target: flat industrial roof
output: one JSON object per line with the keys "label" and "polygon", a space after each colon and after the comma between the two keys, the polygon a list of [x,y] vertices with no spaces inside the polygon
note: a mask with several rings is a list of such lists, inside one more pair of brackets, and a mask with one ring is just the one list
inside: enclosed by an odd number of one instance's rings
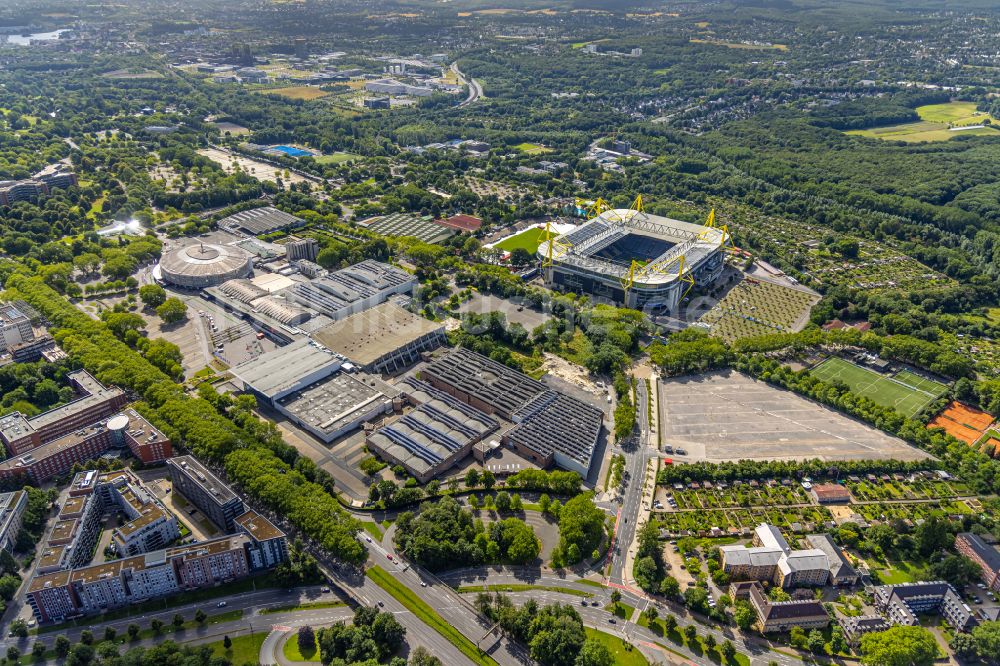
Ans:
{"label": "flat industrial roof", "polygon": [[356,420],[361,414],[371,411],[375,403],[384,405],[398,395],[398,390],[375,377],[368,375],[354,375],[341,372],[327,377],[282,398],[278,401],[285,410],[301,421],[318,430],[326,432],[335,432],[345,425]]}
{"label": "flat industrial roof", "polygon": [[438,358],[421,370],[421,376],[432,378],[452,386],[492,406],[501,417],[510,418],[513,413],[537,396],[549,390],[545,385],[515,370],[475,352],[460,347],[452,350]]}
{"label": "flat industrial roof", "polygon": [[366,366],[386,355],[436,331],[444,330],[443,324],[430,321],[421,316],[412,313],[392,302],[388,301],[369,310],[357,313],[323,328],[313,333],[313,338],[330,349],[343,355],[359,365]]}
{"label": "flat industrial roof", "polygon": [[263,354],[254,359],[246,361],[231,368],[231,372],[246,385],[255,391],[269,398],[291,390],[297,386],[302,378],[328,366],[333,371],[342,361],[329,349],[311,340],[301,338],[288,345]]}

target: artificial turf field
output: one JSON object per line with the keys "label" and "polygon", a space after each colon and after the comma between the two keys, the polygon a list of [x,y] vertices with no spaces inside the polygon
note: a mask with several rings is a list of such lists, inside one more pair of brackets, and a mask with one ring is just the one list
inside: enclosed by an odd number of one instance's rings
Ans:
{"label": "artificial turf field", "polygon": [[837,380],[849,386],[852,392],[866,397],[883,406],[890,407],[907,417],[912,417],[947,390],[947,386],[905,370],[898,373],[892,378],[859,366],[839,358],[829,358],[811,370],[811,374],[824,381]]}

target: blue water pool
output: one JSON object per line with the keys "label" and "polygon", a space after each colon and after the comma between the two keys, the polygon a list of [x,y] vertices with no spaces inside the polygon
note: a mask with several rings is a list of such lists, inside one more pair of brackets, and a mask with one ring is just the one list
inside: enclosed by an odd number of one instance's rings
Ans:
{"label": "blue water pool", "polygon": [[281,145],[271,147],[270,150],[284,153],[290,156],[297,157],[312,155],[310,151],[305,150],[291,146]]}

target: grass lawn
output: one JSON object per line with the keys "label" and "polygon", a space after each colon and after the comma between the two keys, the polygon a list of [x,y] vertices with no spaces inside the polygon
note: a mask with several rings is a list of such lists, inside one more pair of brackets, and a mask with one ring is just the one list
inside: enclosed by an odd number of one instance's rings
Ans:
{"label": "grass lawn", "polygon": [[283,645],[282,652],[285,659],[292,662],[320,662],[320,653],[317,647],[314,646],[311,650],[300,651],[296,633],[291,633]]}
{"label": "grass lawn", "polygon": [[612,613],[617,617],[623,620],[629,620],[632,616],[635,610],[633,606],[620,602],[616,604],[609,604],[604,607],[604,610]]}
{"label": "grass lawn", "polygon": [[103,212],[103,207],[107,197],[106,198],[106,193],[96,199],[95,199],[87,213],[87,217],[90,219],[94,219],[97,214]]}
{"label": "grass lawn", "polygon": [[476,645],[443,618],[413,592],[403,585],[385,570],[376,565],[367,570],[366,575],[395,598],[419,619],[439,633],[455,646],[466,656],[475,663],[484,666],[498,666],[496,661],[478,649]]}
{"label": "grass lawn", "polygon": [[604,584],[600,582],[587,579],[580,579],[574,582],[581,584],[583,584],[602,589],[606,588]]}
{"label": "grass lawn", "polygon": [[956,101],[943,104],[936,104],[920,106],[916,110],[921,120],[916,122],[912,122],[865,129],[848,131],[847,134],[864,136],[886,140],[898,140],[910,142],[929,141],[945,141],[957,136],[970,135],[995,135],[998,131],[991,127],[963,130],[952,130],[947,126],[962,127],[980,125],[987,119],[996,122],[988,113],[976,114],[976,103]]}
{"label": "grass lawn", "polygon": [[507,238],[496,244],[499,249],[512,252],[514,249],[521,248],[526,250],[533,255],[536,253],[539,246],[543,241],[545,236],[545,228],[531,228],[511,237]]}
{"label": "grass lawn", "polygon": [[347,605],[343,602],[338,601],[332,602],[321,602],[287,605],[262,609],[258,612],[262,614],[269,614],[289,612],[305,610],[310,610],[343,607]]}
{"label": "grass lawn", "polygon": [[308,86],[292,86],[283,88],[269,89],[259,91],[267,94],[278,95],[297,100],[313,100],[328,96],[330,93],[323,91],[316,87]]}
{"label": "grass lawn", "polygon": [[918,571],[918,568],[905,563],[899,562],[886,569],[881,569],[877,571],[878,578],[884,584],[896,584],[913,582]]}
{"label": "grass lawn", "polygon": [[461,586],[455,590],[460,593],[475,593],[488,591],[493,592],[499,591],[504,592],[521,592],[535,590],[542,590],[562,593],[587,598],[594,596],[592,593],[566,587],[522,584],[500,585],[500,584],[495,585]]}
{"label": "grass lawn", "polygon": [[895,378],[891,378],[836,357],[827,360],[809,372],[823,381],[837,380],[849,386],[852,392],[866,397],[881,405],[892,408],[908,417],[912,417],[947,390],[946,386],[923,378],[905,371]]}
{"label": "grass lawn", "polygon": [[513,147],[521,152],[530,155],[535,155],[552,152],[552,149],[542,145],[528,142],[524,142]]}
{"label": "grass lawn", "polygon": [[376,523],[369,521],[361,521],[361,524],[364,530],[370,534],[374,540],[381,541],[383,534],[381,528]]}
{"label": "grass lawn", "polygon": [[605,645],[614,657],[614,664],[617,666],[643,666],[648,664],[648,661],[639,650],[626,643],[620,638],[616,636],[590,628],[585,628],[587,639],[593,639]]}
{"label": "grass lawn", "polygon": [[267,636],[267,632],[263,631],[248,635],[238,636],[232,639],[232,646],[227,650],[224,646],[222,640],[207,644],[212,650],[213,656],[223,658],[234,664],[258,663],[260,658],[260,649]]}
{"label": "grass lawn", "polygon": [[344,152],[336,152],[334,153],[320,156],[315,158],[316,163],[321,164],[336,164],[355,161],[361,159],[360,156]]}

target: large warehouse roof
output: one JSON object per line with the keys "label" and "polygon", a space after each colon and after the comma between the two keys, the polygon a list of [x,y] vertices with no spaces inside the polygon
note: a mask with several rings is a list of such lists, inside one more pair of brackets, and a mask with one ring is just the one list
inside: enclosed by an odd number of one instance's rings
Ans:
{"label": "large warehouse roof", "polygon": [[219,225],[223,227],[237,227],[253,235],[261,235],[284,229],[303,225],[305,221],[301,219],[270,206],[251,209],[236,213],[220,220]]}
{"label": "large warehouse roof", "polygon": [[518,424],[504,435],[511,442],[537,453],[540,457],[553,459],[562,466],[587,474],[603,425],[603,412],[598,408],[555,390],[491,359],[463,348],[456,348],[422,369],[422,376],[437,385],[443,384],[468,397],[471,404],[492,408],[499,415]]}
{"label": "large warehouse roof", "polygon": [[262,395],[272,398],[292,390],[301,384],[304,378],[328,370],[327,374],[333,373],[343,361],[330,350],[308,339],[300,339],[288,345],[260,355],[256,358],[239,364],[231,368],[231,372],[246,385]]}
{"label": "large warehouse roof", "polygon": [[439,472],[436,467],[447,462],[450,456],[499,428],[499,423],[481,412],[416,379],[408,378],[396,386],[407,392],[419,405],[405,416],[371,434],[368,441],[418,475]]}
{"label": "large warehouse roof", "polygon": [[317,331],[313,335],[314,339],[334,351],[342,354],[362,367],[369,365],[385,355],[442,328],[442,324],[436,323],[414,314],[391,302],[387,301],[369,310],[357,313]]}
{"label": "large warehouse roof", "polygon": [[564,394],[551,390],[538,396],[515,415],[514,420],[520,423],[506,434],[510,441],[545,456],[566,457],[584,469],[588,469],[603,425],[603,412],[598,408]]}
{"label": "large warehouse roof", "polygon": [[435,360],[422,370],[422,374],[450,385],[484,403],[492,406],[501,417],[510,418],[514,412],[538,395],[549,389],[542,384],[521,373],[484,356],[464,348],[459,347]]}
{"label": "large warehouse roof", "polygon": [[414,281],[413,276],[401,269],[390,265],[372,260],[367,260],[306,283],[299,283],[286,290],[283,294],[287,299],[337,319],[337,314],[358,302],[382,294],[386,294]]}

